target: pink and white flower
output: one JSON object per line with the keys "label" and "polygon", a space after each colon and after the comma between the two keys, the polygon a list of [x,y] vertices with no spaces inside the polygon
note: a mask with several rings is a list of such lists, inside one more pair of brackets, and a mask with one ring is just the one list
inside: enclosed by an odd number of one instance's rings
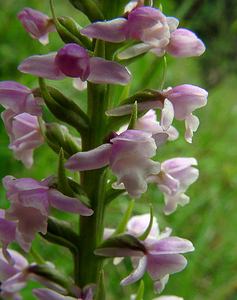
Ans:
{"label": "pink and white flower", "polygon": [[[194,132],[198,129],[199,123],[199,119],[192,114],[195,110],[204,106],[207,104],[207,99],[208,95],[207,91],[197,86],[187,84],[183,84],[175,87],[166,89],[161,92],[161,97],[157,100],[142,102],[138,103],[138,110],[141,111],[153,109],[161,109],[161,119],[160,124],[165,132],[169,129],[172,123],[174,118],[178,120],[184,120],[186,129],[185,135],[185,139],[190,143],[192,142],[193,131]],[[129,104],[118,107],[116,107],[106,112],[107,116],[119,116],[131,114],[133,106],[133,104]]]}
{"label": "pink and white flower", "polygon": [[[146,271],[148,273],[154,282],[154,286],[157,292],[161,292],[164,288],[170,276],[168,275],[182,271],[186,267],[187,261],[182,254],[195,250],[192,243],[188,240],[173,236],[170,236],[171,230],[167,228],[163,233],[160,233],[156,218],[153,218],[153,224],[150,232],[146,239],[142,242],[144,246],[145,250],[135,251],[133,249],[125,248],[100,248],[95,251],[97,255],[116,257],[130,256],[135,267],[135,270],[127,277],[121,281],[121,285],[127,285],[135,282],[141,279]],[[146,215],[135,216],[127,223],[127,233],[138,238],[142,235],[147,228],[150,220],[150,216],[146,214]]]}
{"label": "pink and white flower", "polygon": [[[170,103],[174,112],[173,116],[178,120],[184,120],[186,129],[185,136],[186,140],[191,143],[193,134],[198,128],[199,124],[199,119],[191,113],[194,111],[206,105],[207,103],[207,99],[208,95],[207,91],[199,87],[193,85],[186,84],[180,85],[173,88],[168,89],[164,91],[164,95]],[[170,111],[162,113],[165,118],[165,114],[170,114]],[[168,127],[172,122],[172,115],[168,124]]]}
{"label": "pink and white flower", "polygon": [[[3,242],[3,244],[7,246],[11,241],[16,240],[23,250],[30,251],[31,243],[35,236],[35,234],[39,232],[43,234],[47,234],[47,224],[50,207],[56,208],[62,211],[79,214],[85,216],[89,216],[93,214],[93,211],[82,203],[79,199],[67,196],[55,189],[50,187],[47,179],[43,181],[39,181],[29,178],[25,178],[17,179],[11,176],[5,176],[2,183],[7,191],[7,197],[11,204],[10,208],[6,210],[5,217],[0,219],[0,238]],[[11,233],[8,240],[5,237],[10,231]]]}
{"label": "pink and white flower", "polygon": [[10,109],[6,109],[2,114],[2,118],[6,129],[10,139],[10,143],[9,147],[13,152],[16,159],[22,161],[25,166],[29,169],[33,164],[33,151],[38,147],[44,143],[44,139],[40,129],[39,123],[37,117],[30,114],[26,113],[17,114]]}
{"label": "pink and white flower", "polygon": [[162,56],[167,52],[174,56],[180,57],[199,56],[205,51],[205,47],[202,41],[192,32],[186,29],[177,29],[178,23],[179,23],[177,19],[172,17],[167,17],[158,9],[146,6],[140,6],[138,2],[132,1],[129,5],[126,10],[128,14],[127,18],[119,18],[107,21],[93,23],[81,30],[81,33],[91,38],[95,38],[115,43],[119,43],[131,39],[138,41],[138,44],[130,47],[118,54],[118,59],[127,59],[149,51],[153,52],[158,56]]}
{"label": "pink and white flower", "polygon": [[100,57],[90,57],[86,49],[74,43],[67,44],[56,53],[52,53],[45,55],[37,55],[29,57],[22,62],[18,68],[21,72],[31,74],[48,79],[59,80],[64,78],[67,76],[74,78],[79,78],[83,81],[87,81],[98,84],[102,84],[104,83],[125,85],[130,81],[131,77],[129,71],[123,66],[115,62],[104,59]]}
{"label": "pink and white flower", "polygon": [[189,197],[185,193],[189,186],[196,181],[199,175],[198,168],[192,167],[197,165],[197,162],[195,158],[182,158],[180,157],[167,160],[161,163],[161,171],[159,174],[150,177],[149,181],[156,183],[160,190],[164,193],[165,201],[165,206],[164,210],[165,214],[170,214],[175,211],[178,205],[185,206],[189,201]]}
{"label": "pink and white flower", "polygon": [[25,86],[13,81],[1,81],[0,84],[0,104],[7,109],[10,109],[17,114],[24,113],[28,113],[32,115],[41,115],[41,109],[40,104],[42,100],[38,98],[35,98],[32,92],[32,90]]}
{"label": "pink and white flower", "polygon": [[147,190],[147,179],[150,174],[157,174],[160,170],[160,166],[158,162],[154,162],[150,158],[154,156],[157,148],[155,140],[152,138],[152,134],[147,132],[136,130],[128,130],[120,134],[110,140],[110,143],[104,144],[96,148],[86,152],[79,152],[71,157],[67,162],[65,166],[71,170],[78,170],[80,171],[97,169],[109,165],[112,171],[117,177],[117,185],[124,184],[127,191],[132,197],[138,197]]}
{"label": "pink and white flower", "polygon": [[141,130],[152,133],[154,135],[166,133],[167,135],[167,139],[170,141],[176,140],[178,138],[179,134],[176,128],[171,125],[167,130],[164,129],[157,120],[156,112],[152,109],[151,109],[143,116],[139,118],[138,119],[135,125],[135,129],[140,130]]}
{"label": "pink and white flower", "polygon": [[20,12],[17,14],[18,18],[21,22],[26,31],[29,33],[32,38],[37,39],[44,45],[48,44],[49,41],[48,37],[49,33],[56,30],[52,19],[51,19],[46,15],[39,11],[29,8],[25,8]]}

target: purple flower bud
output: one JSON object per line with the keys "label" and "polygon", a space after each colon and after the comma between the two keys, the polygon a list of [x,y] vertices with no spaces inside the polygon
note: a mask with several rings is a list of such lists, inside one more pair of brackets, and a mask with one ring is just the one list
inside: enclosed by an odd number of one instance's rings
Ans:
{"label": "purple flower bud", "polygon": [[0,104],[1,104],[6,108],[10,108],[13,112],[18,113],[25,113],[23,112],[29,113],[33,115],[40,115],[41,113],[41,108],[39,104],[40,100],[40,99],[34,97],[31,90],[25,86],[13,81],[4,81],[0,82]]}
{"label": "purple flower bud", "polygon": [[171,33],[170,41],[167,47],[166,46],[166,51],[173,56],[178,57],[189,57],[198,56],[202,55],[205,51],[205,46],[204,44],[193,32],[186,29],[180,28]]}
{"label": "purple flower bud", "polygon": [[90,58],[86,50],[82,47],[76,44],[71,43],[66,45],[58,51],[57,56],[56,54],[55,62],[58,66],[61,71],[67,76],[72,77],[80,77],[83,81],[87,80],[88,77],[90,72]]}
{"label": "purple flower bud", "polygon": [[30,35],[32,38],[37,39],[44,45],[48,44],[48,36],[49,32],[55,31],[55,27],[52,20],[46,15],[42,13],[39,11],[29,8],[25,8],[19,13],[18,14],[18,18],[21,22],[25,29]]}

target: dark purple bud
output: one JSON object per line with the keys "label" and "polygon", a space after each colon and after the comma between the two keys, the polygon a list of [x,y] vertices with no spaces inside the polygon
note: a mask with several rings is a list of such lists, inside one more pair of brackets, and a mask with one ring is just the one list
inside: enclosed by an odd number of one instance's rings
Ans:
{"label": "dark purple bud", "polygon": [[76,44],[71,43],[66,45],[61,49],[58,52],[55,59],[55,62],[59,68],[66,76],[73,77],[79,77],[84,81],[88,78],[90,71],[90,58],[86,50],[82,47]]}

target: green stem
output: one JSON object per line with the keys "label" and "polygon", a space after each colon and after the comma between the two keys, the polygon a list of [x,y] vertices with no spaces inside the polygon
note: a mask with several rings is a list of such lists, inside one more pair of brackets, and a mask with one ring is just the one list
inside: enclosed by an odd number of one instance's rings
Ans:
{"label": "green stem", "polygon": [[32,247],[30,251],[30,253],[37,264],[45,264],[45,261],[44,260],[38,252]]}
{"label": "green stem", "polygon": [[[87,171],[81,173],[81,185],[90,199],[92,209],[94,210],[94,214],[90,217],[80,217],[80,226],[79,265],[78,274],[76,274],[81,287],[85,286],[86,284],[98,282],[102,267],[102,259],[94,255],[94,250],[102,240],[104,227],[105,196],[106,182],[106,173],[105,169],[101,169],[97,170]],[[87,151],[96,147],[102,144],[105,137],[107,119],[104,112],[107,110],[108,103],[107,90],[108,86],[104,85],[97,85],[88,83],[88,115],[90,119],[90,128],[87,135],[82,136],[82,150]]]}

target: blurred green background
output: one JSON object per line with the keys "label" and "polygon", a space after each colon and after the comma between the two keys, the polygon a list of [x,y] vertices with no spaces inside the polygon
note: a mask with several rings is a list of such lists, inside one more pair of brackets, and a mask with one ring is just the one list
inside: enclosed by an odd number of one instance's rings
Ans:
{"label": "blurred green background", "polygon": [[[236,237],[237,219],[237,202],[236,198],[237,176],[237,145],[236,141],[237,123],[237,5],[235,0],[162,0],[163,10],[168,15],[173,15],[181,19],[181,27],[186,27],[196,32],[206,43],[207,51],[201,58],[175,59],[168,57],[168,69],[166,87],[186,83],[199,85],[209,91],[208,106],[197,112],[201,122],[200,127],[194,138],[193,144],[187,144],[183,137],[183,124],[180,122],[176,124],[180,132],[180,139],[163,147],[159,152],[158,157],[159,161],[176,156],[194,156],[199,160],[200,179],[187,191],[191,198],[190,204],[167,217],[161,214],[163,203],[162,195],[153,186],[136,205],[134,214],[146,212],[146,200],[150,199],[154,203],[161,228],[168,226],[174,228],[173,234],[189,239],[195,244],[196,252],[186,255],[189,263],[186,269],[182,272],[171,276],[164,293],[178,295],[190,300],[237,300],[237,241]],[[50,35],[50,46],[44,47],[27,35],[16,17],[17,12],[26,6],[41,10],[49,15],[48,1],[28,0],[0,0],[0,80],[16,80],[32,88],[37,86],[36,78],[26,75],[22,76],[17,70],[17,66],[24,58],[33,54],[42,54],[56,50],[63,45],[55,33]],[[43,146],[35,151],[35,164],[31,170],[26,170],[20,162],[15,161],[8,147],[8,139],[1,121],[0,126],[0,178],[10,174],[19,177],[33,177],[39,180],[56,172],[57,156],[47,146]],[[133,74],[132,91],[140,87],[160,88],[162,63],[152,55],[147,55],[138,62],[129,66]],[[136,291],[137,285],[121,288],[118,283],[132,268],[128,261],[116,267],[112,267],[110,262],[106,267],[106,276],[108,287],[108,300],[129,299],[129,294]],[[33,246],[47,260],[52,260],[57,268],[68,274],[72,272],[71,258],[69,252],[44,242],[38,236]],[[127,199],[116,200],[108,209],[106,225],[111,227],[117,224],[126,208]],[[67,0],[56,0],[57,15],[72,15],[82,26],[87,24],[87,19],[71,7]],[[80,93],[72,88],[70,79],[55,84],[62,91],[81,103],[85,108],[85,92]],[[146,293],[144,299],[148,300],[152,299],[152,284],[146,276]],[[23,293],[25,299],[34,299],[29,290],[37,284],[30,283]],[[69,220],[75,227],[76,219],[70,215],[53,212],[57,216]],[[7,207],[4,189],[0,186],[1,207]],[[30,255],[29,260],[34,261]]]}

